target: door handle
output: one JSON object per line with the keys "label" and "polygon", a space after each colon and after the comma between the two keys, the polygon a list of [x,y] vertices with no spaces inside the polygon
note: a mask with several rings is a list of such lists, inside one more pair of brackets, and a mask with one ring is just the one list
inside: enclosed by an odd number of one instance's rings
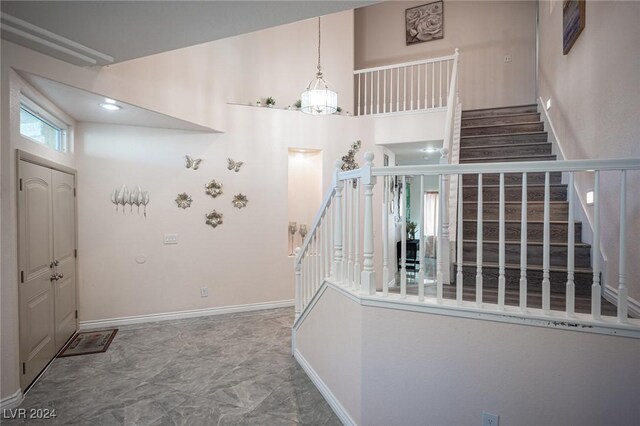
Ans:
{"label": "door handle", "polygon": [[50,281],[52,282],[58,280],[58,274],[54,274],[50,276]]}
{"label": "door handle", "polygon": [[65,277],[64,276],[63,273],[59,273],[58,275],[57,273],[57,279],[61,279]]}

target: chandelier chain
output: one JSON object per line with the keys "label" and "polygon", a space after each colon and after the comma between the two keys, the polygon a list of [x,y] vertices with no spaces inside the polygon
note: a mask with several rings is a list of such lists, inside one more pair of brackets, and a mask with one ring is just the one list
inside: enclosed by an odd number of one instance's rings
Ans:
{"label": "chandelier chain", "polygon": [[320,57],[321,53],[321,47],[320,49],[321,43],[321,21],[320,23],[321,18],[319,16],[318,19],[318,63],[317,67],[318,71],[318,75],[322,75],[321,68],[321,61]]}

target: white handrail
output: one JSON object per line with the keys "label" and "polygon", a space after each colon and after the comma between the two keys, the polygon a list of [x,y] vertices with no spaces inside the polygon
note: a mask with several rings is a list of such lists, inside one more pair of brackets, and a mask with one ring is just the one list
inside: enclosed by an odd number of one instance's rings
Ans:
{"label": "white handrail", "polygon": [[356,75],[370,72],[381,71],[398,68],[407,67],[426,64],[450,60],[454,59],[455,55],[449,55],[440,57],[427,59],[395,64],[388,65],[358,70],[354,70],[354,75]]}

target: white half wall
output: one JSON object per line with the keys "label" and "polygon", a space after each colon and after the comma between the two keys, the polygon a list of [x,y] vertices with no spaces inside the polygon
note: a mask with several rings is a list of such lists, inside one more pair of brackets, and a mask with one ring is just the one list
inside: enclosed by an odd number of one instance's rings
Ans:
{"label": "white half wall", "polygon": [[630,338],[399,310],[385,307],[364,306],[330,284],[320,299],[300,325],[295,335],[296,348],[357,424],[367,425],[481,425],[483,411],[499,415],[502,425],[635,425],[640,417],[640,397],[636,391],[640,376],[636,363],[640,356],[640,340]]}

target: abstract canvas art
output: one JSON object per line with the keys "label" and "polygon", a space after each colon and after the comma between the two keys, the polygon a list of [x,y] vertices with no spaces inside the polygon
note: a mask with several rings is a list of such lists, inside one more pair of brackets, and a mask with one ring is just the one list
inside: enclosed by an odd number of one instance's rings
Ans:
{"label": "abstract canvas art", "polygon": [[406,45],[410,45],[414,44],[443,38],[443,1],[438,1],[407,9],[405,12],[406,30]]}
{"label": "abstract canvas art", "polygon": [[585,0],[565,0],[563,3],[563,54],[567,55],[577,39],[585,27]]}

